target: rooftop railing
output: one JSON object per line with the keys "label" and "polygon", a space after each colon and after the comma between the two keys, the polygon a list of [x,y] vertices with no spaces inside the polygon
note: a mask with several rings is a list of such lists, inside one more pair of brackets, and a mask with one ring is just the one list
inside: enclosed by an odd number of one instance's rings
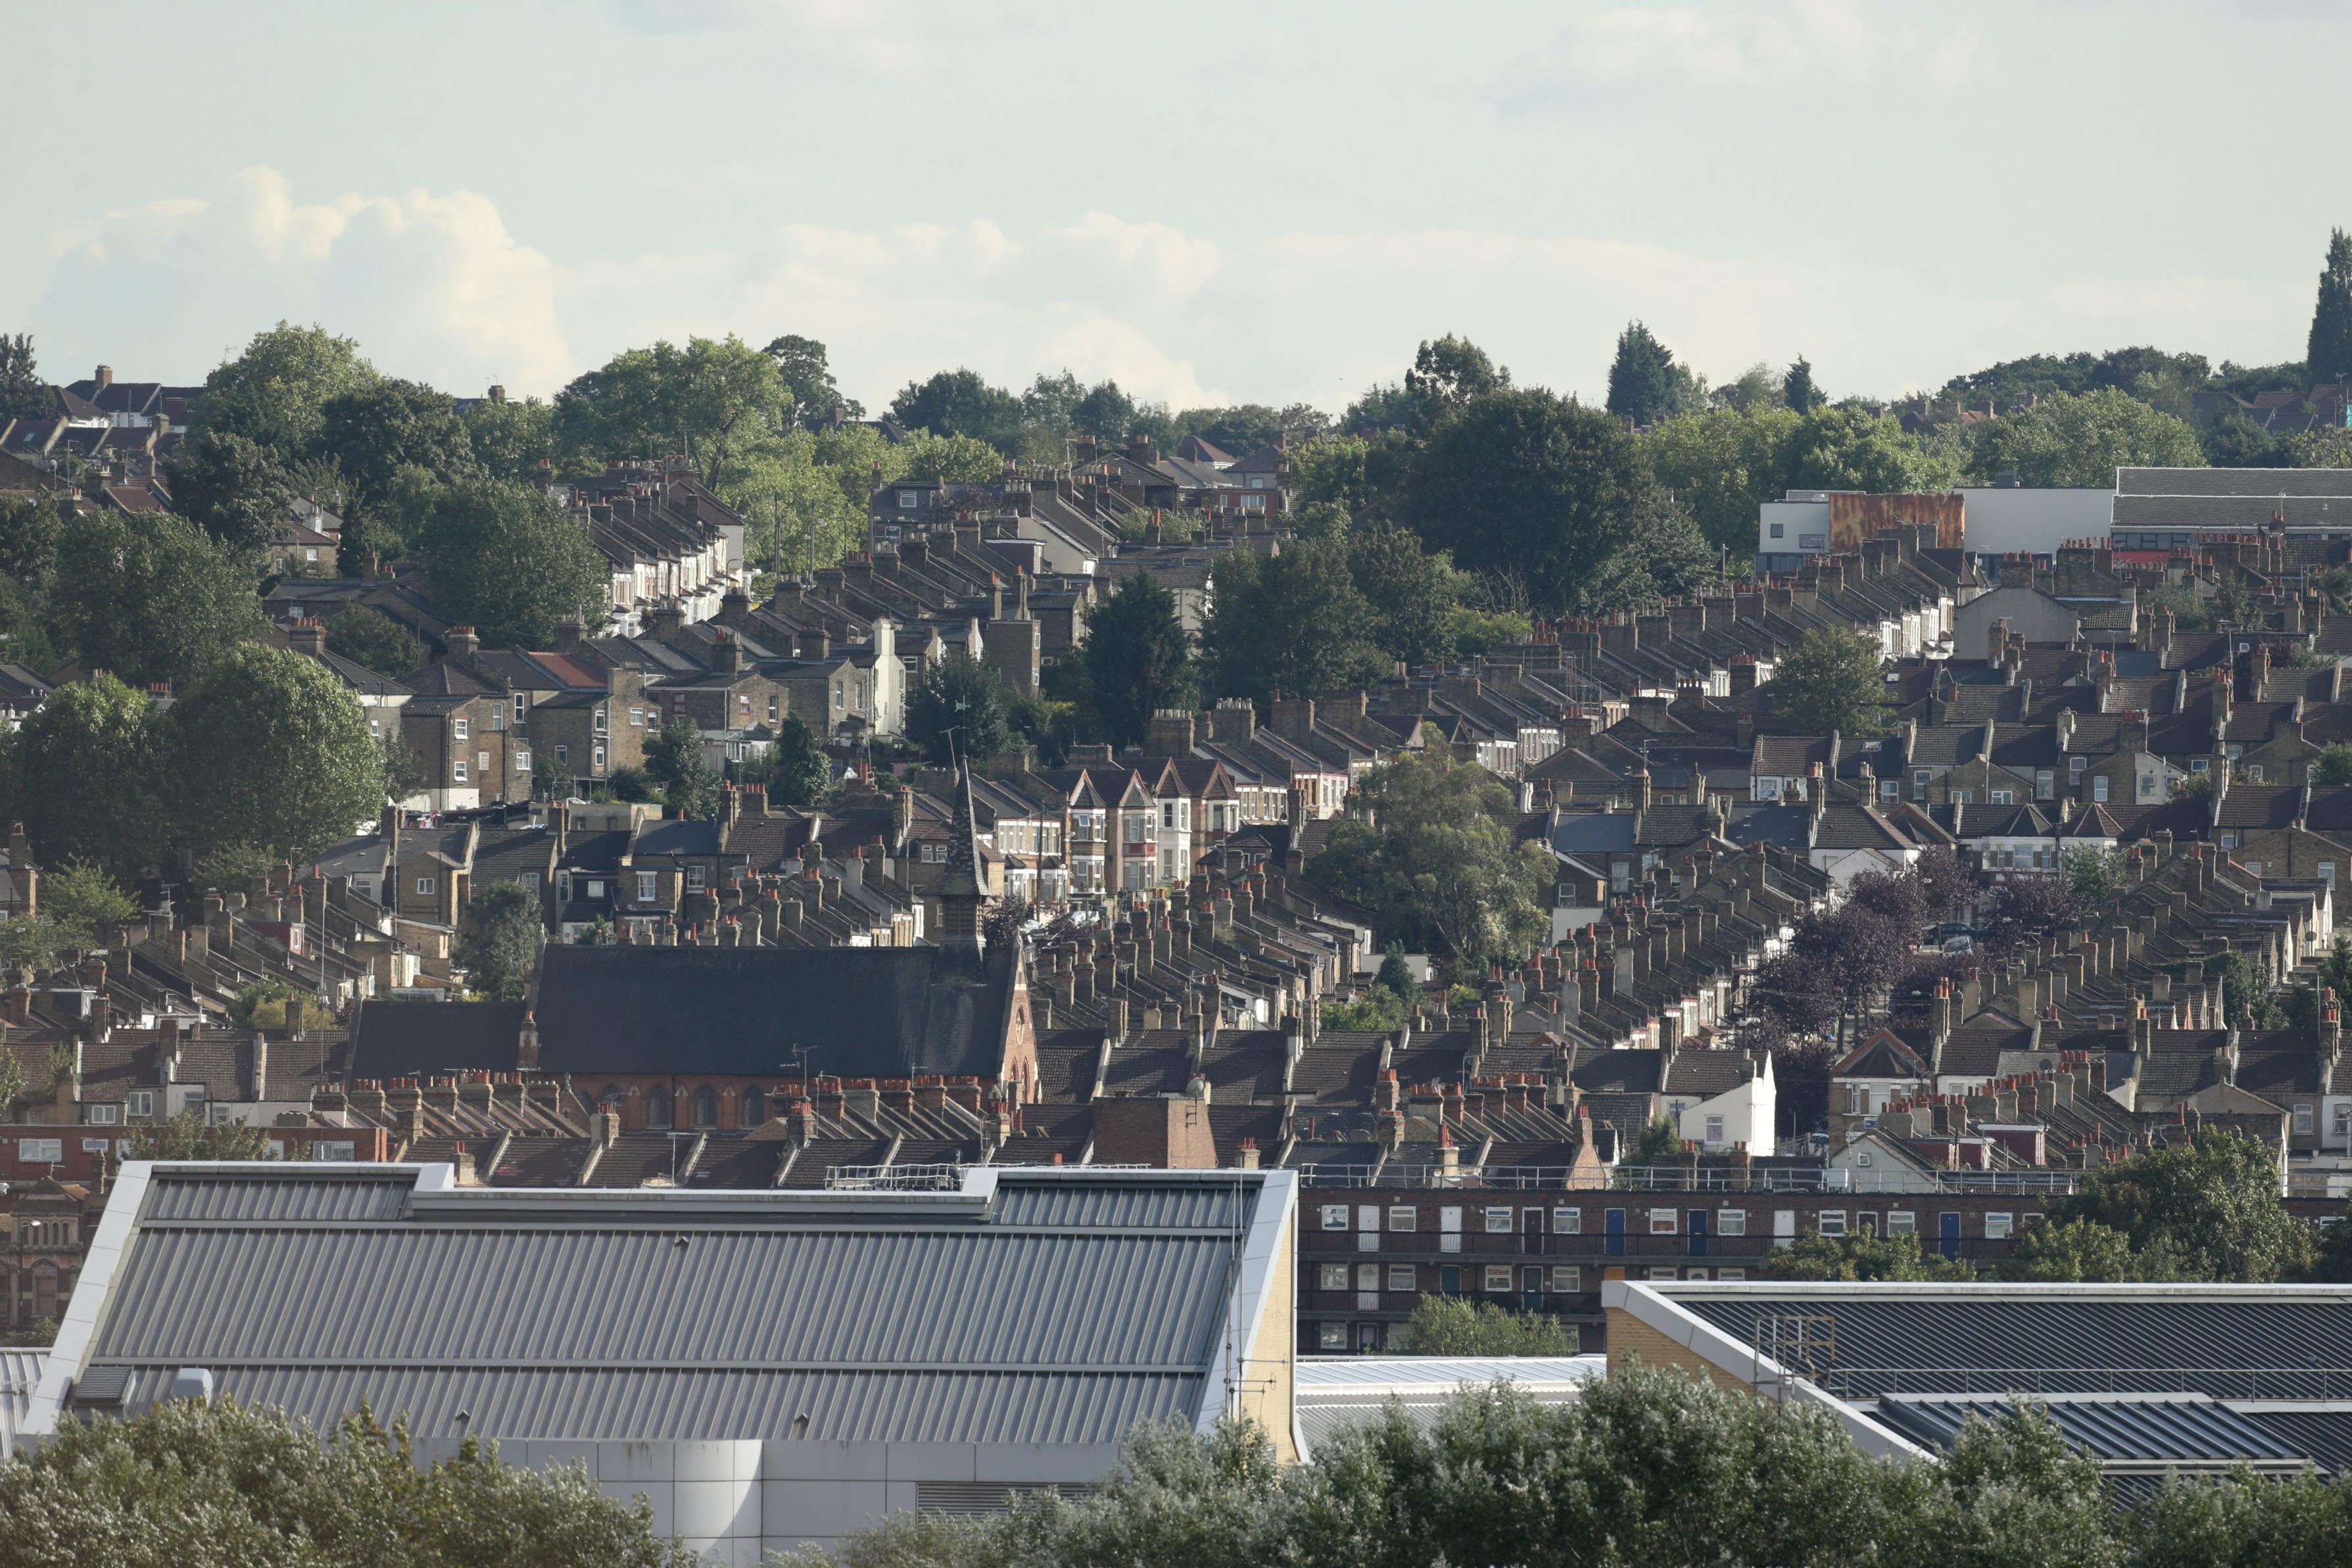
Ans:
{"label": "rooftop railing", "polygon": [[1907,1194],[2063,1196],[2074,1192],[2080,1173],[2069,1170],[1983,1171],[1752,1166],[1748,1167],[1622,1166],[1613,1168],[1407,1164],[1392,1160],[1376,1168],[1370,1162],[1312,1163],[1296,1167],[1304,1187],[1412,1187],[1649,1193],[1742,1193]]}

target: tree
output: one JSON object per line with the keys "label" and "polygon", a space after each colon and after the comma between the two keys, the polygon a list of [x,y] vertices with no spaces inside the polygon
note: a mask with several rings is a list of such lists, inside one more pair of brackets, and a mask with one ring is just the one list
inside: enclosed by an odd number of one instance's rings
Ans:
{"label": "tree", "polygon": [[1782,394],[1786,406],[1801,415],[1809,413],[1826,400],[1816,386],[1809,361],[1801,355],[1787,371],[1782,388]]}
{"label": "tree", "polygon": [[1993,421],[1977,444],[1973,466],[1981,477],[2011,469],[2027,486],[2105,487],[2112,486],[2118,466],[2203,466],[2206,459],[2196,432],[2182,419],[2149,407],[2119,390],[2104,389],[2077,395],[2057,394]]}
{"label": "tree", "polygon": [[1019,451],[1024,412],[1023,401],[986,382],[968,368],[937,373],[925,382],[908,383],[892,401],[889,416],[906,428],[927,430],[936,435],[965,435],[978,438],[1010,455]]}
{"label": "tree", "polygon": [[1177,601],[1148,570],[1129,576],[1109,595],[1087,610],[1087,638],[1079,653],[1092,714],[1103,735],[1118,747],[1143,742],[1151,715],[1163,707],[1192,707],[1196,700],[1192,639],[1182,624]]}
{"label": "tree", "polygon": [[485,646],[544,647],[551,643],[562,622],[572,615],[599,623],[609,597],[609,565],[592,542],[583,521],[535,489],[486,479],[456,486],[440,492],[427,515],[427,576],[436,605],[456,622],[473,625]]}
{"label": "tree", "polygon": [[1686,512],[1661,491],[1652,490],[1637,507],[1633,536],[1604,560],[1577,587],[1571,606],[1582,614],[1600,615],[1654,607],[1664,599],[1695,595],[1714,585],[1717,580],[1717,555]]}
{"label": "tree", "polygon": [[218,1568],[259,1563],[341,1568],[394,1563],[419,1568],[679,1568],[697,1560],[685,1545],[656,1536],[650,1509],[641,1497],[633,1506],[604,1496],[582,1469],[513,1468],[472,1438],[452,1458],[420,1465],[404,1423],[386,1431],[363,1406],[325,1435],[285,1413],[225,1399],[166,1402],[129,1419],[68,1419],[37,1449],[23,1448],[0,1472],[0,1553],[10,1568],[61,1568],[99,1556],[127,1567]]}
{"label": "tree", "polygon": [[311,453],[322,427],[324,406],[334,398],[376,377],[352,340],[332,336],[320,326],[298,327],[282,320],[274,328],[257,334],[241,355],[212,371],[192,415],[195,429],[242,435],[267,449],[282,464]]}
{"label": "tree", "polygon": [[320,453],[333,459],[346,485],[346,522],[373,523],[377,513],[394,499],[395,483],[404,470],[419,469],[442,485],[466,479],[480,473],[467,423],[458,416],[454,398],[419,382],[377,376],[329,400],[320,409]]}
{"label": "tree", "polygon": [[2124,861],[2119,851],[2089,844],[2068,851],[2063,858],[2068,892],[2078,909],[2097,910],[2120,891],[2124,883]]}
{"label": "tree", "polygon": [[378,815],[384,801],[384,772],[381,753],[358,701],[320,664],[289,651],[249,643],[224,658],[180,697],[164,720],[177,790],[179,828],[188,841],[201,849],[233,843],[261,847],[296,861],[344,837]]}
{"label": "tree", "polygon": [[737,446],[772,434],[782,422],[790,397],[775,360],[730,334],[722,340],[691,337],[683,348],[661,340],[649,348],[627,350],[567,387],[556,399],[555,418],[559,440],[607,456],[654,459],[681,454],[693,462],[702,483],[716,490]]}
{"label": "tree", "polygon": [[1675,363],[1673,354],[1637,319],[1622,331],[1610,373],[1606,408],[1611,414],[1642,426],[1692,409],[1696,402],[1696,386],[1689,370]]}
{"label": "tree", "polygon": [[2296,1277],[2309,1265],[2313,1255],[2312,1227],[2285,1209],[2277,1153],[2263,1143],[2210,1127],[2184,1141],[2138,1154],[2084,1174],[2074,1194],[2053,1200],[2045,1210],[2045,1224],[2053,1228],[2088,1220],[2126,1236],[2136,1263],[2145,1264],[2154,1254],[2174,1278],[2260,1284]]}
{"label": "tree", "polygon": [[939,436],[918,431],[900,444],[901,470],[895,477],[977,485],[1001,477],[1004,460],[995,448],[976,438],[964,435]]}
{"label": "tree", "polygon": [[1477,572],[1507,571],[1524,578],[1534,610],[1557,614],[1573,603],[1582,580],[1639,534],[1654,486],[1640,447],[1615,419],[1538,390],[1496,392],[1476,399],[1436,427],[1412,464],[1404,481],[1404,517],[1433,548],[1447,550],[1457,566]]}
{"label": "tree", "polygon": [[1517,842],[1517,802],[1509,789],[1477,766],[1442,754],[1406,758],[1373,770],[1358,788],[1357,802],[1365,813],[1339,821],[1309,868],[1315,882],[1372,914],[1381,933],[1417,949],[1442,952],[1458,967],[1481,967],[1491,959],[1516,960],[1546,926],[1538,897],[1549,880],[1549,857],[1538,844]]}
{"label": "tree", "polygon": [[164,846],[163,790],[167,782],[152,706],[147,697],[102,671],[85,682],[60,686],[0,744],[0,757],[12,817],[24,822],[36,852],[52,862],[89,859],[120,872],[133,873],[160,855]]}
{"label": "tree", "polygon": [[58,542],[64,531],[64,518],[57,503],[42,496],[0,496],[0,571],[27,585],[37,585],[47,580],[55,565]]}
{"label": "tree", "polygon": [[1769,685],[1772,727],[1783,734],[1825,736],[1834,732],[1849,740],[1877,735],[1885,728],[1880,713],[1885,686],[1878,649],[1866,638],[1830,628],[1807,632],[1797,645],[1781,657]]}
{"label": "tree", "polygon": [[863,407],[842,394],[829,368],[827,345],[814,339],[788,333],[772,340],[762,350],[775,364],[787,396],[782,417],[790,423],[802,424],[827,418],[834,408],[840,405],[849,419],[861,418]]}
{"label": "tree", "polygon": [[2232,411],[2200,432],[2200,442],[2206,462],[2215,467],[2297,467],[2297,446],[2288,435],[2268,432],[2243,414]]}
{"label": "tree", "polygon": [[1486,351],[1465,338],[1449,334],[1434,341],[1423,340],[1417,350],[1412,368],[1403,377],[1404,392],[1423,428],[1481,397],[1511,387],[1509,370],[1496,365]]}
{"label": "tree", "polygon": [[[569,768],[554,759],[551,748],[542,748],[535,754],[531,784],[533,799],[545,801],[567,800],[572,798],[575,789],[575,779]],[[389,797],[397,800],[405,797],[387,790]]]}
{"label": "tree", "polygon": [[38,894],[40,908],[78,942],[88,943],[106,927],[130,919],[138,913],[138,904],[101,865],[76,856],[41,878]]}
{"label": "tree", "polygon": [[52,631],[88,667],[110,670],[135,686],[155,682],[187,683],[237,645],[259,634],[267,623],[249,566],[182,519],[165,513],[132,517],[101,512],[80,519],[61,541],[50,601]]}
{"label": "tree", "polygon": [[1576,1343],[1558,1318],[1534,1312],[1512,1313],[1493,1301],[1475,1301],[1460,1297],[1424,1295],[1418,1299],[1408,1320],[1392,1335],[1390,1349],[1398,1354],[1450,1357],[1564,1356],[1576,1354]]}
{"label": "tree", "polygon": [[522,884],[508,882],[478,886],[467,903],[456,962],[469,972],[472,989],[490,1000],[508,1002],[522,1000],[527,996],[544,932],[541,908],[538,894]]}
{"label": "tree", "polygon": [[[188,1110],[158,1122],[131,1128],[130,1158],[142,1160],[200,1160],[250,1161],[274,1158],[268,1130],[236,1122],[211,1123],[199,1111]],[[280,1000],[279,1018],[282,1026],[283,1004]]]}
{"label": "tree", "polygon": [[1379,678],[1383,669],[1378,652],[1367,640],[1371,612],[1350,576],[1346,548],[1340,541],[1300,541],[1272,557],[1238,549],[1223,553],[1216,567],[1214,601],[1201,632],[1202,652],[1218,693],[1262,703],[1273,696],[1315,698],[1361,686]]}
{"label": "tree", "polygon": [[1108,380],[1093,388],[1071,408],[1070,422],[1074,430],[1109,442],[1125,442],[1136,426],[1138,405],[1118,385],[1115,380]]}
{"label": "tree", "polygon": [[290,518],[293,495],[283,468],[271,450],[235,432],[203,429],[188,439],[168,478],[176,510],[225,549],[248,559],[256,557],[270,543],[278,526]]}
{"label": "tree", "polygon": [[747,780],[764,784],[772,803],[806,809],[828,804],[834,789],[832,762],[813,729],[796,716],[786,715],[782,721],[772,747],[757,767],[746,770]]}
{"label": "tree", "polygon": [[1802,1281],[1974,1281],[1978,1274],[1969,1264],[1929,1253],[1917,1239],[1853,1235],[1835,1239],[1811,1233],[1772,1254],[1767,1272],[1774,1279]]}
{"label": "tree", "polygon": [[1417,666],[1447,658],[1454,653],[1454,614],[1460,599],[1459,578],[1444,554],[1425,551],[1417,536],[1401,528],[1381,525],[1349,534],[1346,545],[1349,574],[1371,616],[1365,635],[1386,657]]}
{"label": "tree", "polygon": [[1370,444],[1359,437],[1336,435],[1307,442],[1289,449],[1290,484],[1296,506],[1302,507],[1320,503],[1333,503],[1351,512],[1373,498],[1366,470]]}
{"label": "tree", "polygon": [[11,417],[37,418],[49,413],[53,405],[47,384],[39,374],[31,336],[20,332],[13,336],[0,332],[0,420]]}
{"label": "tree", "polygon": [[[2003,1277],[2018,1281],[2045,1282],[2111,1282],[2168,1278],[2160,1258],[2145,1260],[2134,1256],[2127,1234],[2095,1220],[2076,1219],[2056,1224],[2044,1218],[2030,1225],[2019,1239],[2013,1253],[2001,1268]],[[2150,1272],[2151,1260],[2159,1266]]]}
{"label": "tree", "polygon": [[2332,228],[2325,265],[2319,279],[2315,312],[2307,340],[2306,364],[2311,380],[2352,380],[2352,235],[2341,228]]}
{"label": "tree", "polygon": [[1790,427],[1779,475],[1780,489],[1858,489],[1877,493],[1943,491],[1959,481],[1958,468],[1948,456],[1930,452],[1904,432],[1898,421],[1859,408],[1816,407]]}
{"label": "tree", "polygon": [[677,819],[707,821],[717,815],[717,781],[704,755],[700,727],[688,717],[673,715],[646,746],[646,772],[661,789],[666,802]]}
{"label": "tree", "polygon": [[467,443],[475,465],[489,478],[529,485],[541,479],[542,461],[555,473],[567,472],[578,465],[560,446],[554,406],[534,396],[520,401],[481,399],[471,403],[461,415]]}
{"label": "tree", "polygon": [[1178,436],[1193,435],[1233,456],[1246,456],[1289,433],[1307,438],[1314,431],[1299,428],[1298,416],[1303,413],[1328,425],[1328,418],[1300,405],[1281,412],[1258,403],[1188,409],[1175,414],[1172,424]]}
{"label": "tree", "polygon": [[991,669],[961,651],[950,653],[928,669],[908,695],[905,730],[908,739],[917,745],[933,766],[950,766],[957,757],[985,757],[1006,749],[1012,742],[1003,686]]}
{"label": "tree", "polygon": [[368,605],[355,604],[331,618],[326,629],[326,647],[330,652],[386,675],[404,674],[417,668],[422,662],[419,643],[406,627]]}

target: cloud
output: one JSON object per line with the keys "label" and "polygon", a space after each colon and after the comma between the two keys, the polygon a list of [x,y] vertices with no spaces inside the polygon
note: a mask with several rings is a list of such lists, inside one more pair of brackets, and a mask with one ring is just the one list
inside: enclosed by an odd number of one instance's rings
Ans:
{"label": "cloud", "polygon": [[1553,99],[1572,84],[1705,91],[1770,90],[1799,99],[1861,91],[1895,98],[1949,99],[1978,86],[1992,76],[1992,57],[1975,21],[1904,15],[1882,0],[1777,0],[1732,11],[1697,5],[1616,5],[1574,19],[1558,56],[1516,78],[1506,97],[1518,101]]}
{"label": "cloud", "polygon": [[2030,289],[1929,287],[1907,272],[1817,254],[1714,256],[1623,239],[1458,229],[1291,232],[1234,243],[1141,216],[1094,210],[1023,233],[982,217],[870,229],[790,221],[751,246],[556,259],[518,239],[488,197],[461,191],[299,200],[279,173],[257,168],[208,196],[182,196],[80,221],[51,236],[52,279],[29,319],[54,374],[101,359],[141,379],[189,379],[278,318],[320,321],[352,336],[384,370],[471,392],[493,381],[541,395],[632,344],[733,332],[756,344],[790,330],[826,340],[847,389],[875,405],[908,381],[961,364],[1013,387],[1061,368],[1174,404],[1302,399],[1335,410],[1407,364],[1419,340],[1455,330],[1486,345],[1525,382],[1597,395],[1618,329],[1640,316],[1687,362],[1715,377],[1807,354],[1828,390],[1898,395],[2005,357],[2149,340],[2259,363],[2297,351],[2310,304],[2305,277],[2059,277]]}
{"label": "cloud", "polygon": [[943,26],[973,19],[971,9],[915,0],[608,0],[609,11],[625,27],[651,37],[685,38],[700,49],[714,37],[726,38],[729,47],[782,51],[849,65],[874,75],[902,78],[929,75],[940,62],[937,40]]}

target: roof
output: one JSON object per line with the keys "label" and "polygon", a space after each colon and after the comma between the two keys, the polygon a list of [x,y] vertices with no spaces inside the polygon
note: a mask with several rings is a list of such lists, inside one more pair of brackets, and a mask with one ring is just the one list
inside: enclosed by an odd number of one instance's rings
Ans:
{"label": "roof", "polygon": [[518,1067],[518,1048],[526,1003],[492,1001],[459,1002],[367,998],[359,1003],[352,1027],[352,1077],[374,1080],[479,1070],[509,1072]]}
{"label": "roof", "polygon": [[1584,1382],[1606,1376],[1606,1356],[1590,1354],[1558,1357],[1478,1357],[1356,1356],[1335,1358],[1300,1358],[1296,1372],[1297,1426],[1309,1451],[1342,1433],[1377,1424],[1393,1407],[1423,1431],[1432,1427],[1449,1399],[1461,1389],[1506,1382],[1538,1404],[1566,1404],[1580,1396]]}
{"label": "roof", "polygon": [[125,1166],[102,1223],[125,1237],[120,1257],[85,1276],[30,1420],[37,1430],[79,1397],[114,1396],[126,1409],[163,1397],[177,1368],[208,1368],[218,1394],[278,1406],[324,1427],[364,1401],[425,1437],[686,1440],[793,1437],[826,1441],[1116,1445],[1140,1420],[1212,1420],[1225,1401],[1229,1335],[1291,1305],[1271,1295],[1296,1209],[1294,1173],[969,1170],[959,1191],[903,1192],[457,1188],[446,1166],[131,1164]]}

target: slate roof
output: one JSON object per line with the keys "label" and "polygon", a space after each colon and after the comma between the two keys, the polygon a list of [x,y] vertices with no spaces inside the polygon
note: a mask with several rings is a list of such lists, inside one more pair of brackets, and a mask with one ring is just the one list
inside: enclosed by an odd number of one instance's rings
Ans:
{"label": "slate roof", "polygon": [[367,998],[359,1003],[352,1026],[352,1077],[377,1080],[478,1070],[499,1071],[516,1071],[519,1038],[527,1004],[520,1002],[446,1002]]}

